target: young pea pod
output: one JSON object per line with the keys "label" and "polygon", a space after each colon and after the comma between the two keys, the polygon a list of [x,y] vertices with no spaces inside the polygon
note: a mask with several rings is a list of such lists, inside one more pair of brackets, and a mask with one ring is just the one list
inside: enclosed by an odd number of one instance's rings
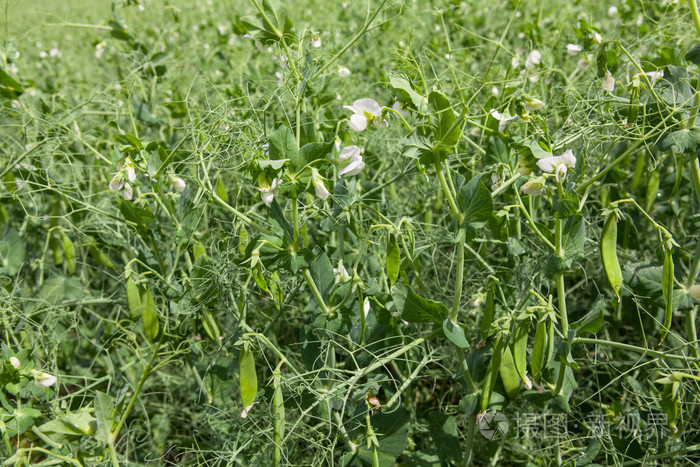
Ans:
{"label": "young pea pod", "polygon": [[646,165],[646,158],[643,152],[638,157],[635,163],[635,168],[634,173],[631,184],[631,191],[635,192],[643,176]]}
{"label": "young pea pod", "polygon": [[490,328],[494,318],[495,308],[495,299],[494,295],[495,291],[495,281],[490,278],[487,287],[486,297],[484,309],[484,313],[482,317],[480,327],[481,335],[482,339],[486,339],[489,328]]}
{"label": "young pea pod", "polygon": [[496,381],[499,374],[502,359],[506,345],[503,337],[499,336],[496,340],[493,349],[493,353],[490,360],[482,387],[481,408],[481,413],[483,413],[487,410]]}
{"label": "young pea pod", "polygon": [[663,342],[671,327],[673,311],[674,268],[674,265],[672,255],[672,248],[669,246],[664,246],[664,259],[662,275],[662,291],[665,303],[665,313],[663,325],[661,333],[661,341]]}
{"label": "young pea pod", "polygon": [[216,188],[216,194],[227,204],[229,204],[229,198],[228,193],[224,184],[221,178],[220,177],[217,181]]}
{"label": "young pea pod", "polygon": [[76,257],[75,248],[73,243],[69,237],[65,234],[61,232],[61,243],[65,260],[66,270],[69,275],[73,274],[76,268]]}
{"label": "young pea pod", "polygon": [[63,251],[59,241],[53,233],[50,237],[49,242],[50,247],[53,253],[54,261],[57,266],[62,265],[64,260],[63,255]]}
{"label": "young pea pod", "polygon": [[620,289],[623,282],[623,278],[621,269],[617,254],[617,217],[615,213],[610,213],[604,224],[601,240],[601,253],[604,267],[608,280],[620,301]]}
{"label": "young pea pod", "polygon": [[202,327],[209,338],[216,342],[220,342],[221,335],[220,330],[209,309],[203,308],[201,312],[201,318],[200,320]]}
{"label": "young pea pod", "polygon": [[524,319],[519,322],[515,332],[512,348],[515,369],[520,378],[525,384],[528,389],[532,389],[532,385],[527,375],[527,342],[530,319]]}
{"label": "young pea pod", "polygon": [[127,298],[127,302],[129,310],[129,317],[132,321],[136,321],[140,318],[142,313],[141,302],[141,298],[138,287],[130,275],[127,279],[126,288]]}
{"label": "young pea pod", "polygon": [[521,379],[519,373],[516,368],[516,362],[510,348],[504,348],[503,355],[500,364],[499,370],[502,382],[507,395],[510,400],[516,399],[520,394],[520,383]]}
{"label": "young pea pod", "polygon": [[281,372],[280,368],[282,364],[280,363],[273,372],[273,385],[274,389],[273,400],[274,440],[274,453],[273,457],[275,466],[281,465],[282,457],[282,449],[284,441],[285,421],[285,409],[281,384],[282,380]]}
{"label": "young pea pod", "polygon": [[108,256],[100,249],[99,249],[97,245],[93,243],[89,247],[89,252],[90,254],[100,266],[113,270],[117,270],[115,266]]}
{"label": "young pea pod", "polygon": [[548,336],[547,329],[547,320],[540,320],[537,324],[531,360],[531,367],[533,378],[538,384],[541,380],[541,374],[545,367],[545,361],[547,346],[547,340]]}
{"label": "young pea pod", "polygon": [[255,401],[257,395],[258,385],[254,357],[248,342],[245,341],[239,355],[239,378],[241,399],[244,407],[241,417],[246,418],[251,408]]}
{"label": "young pea pod", "polygon": [[650,213],[656,201],[657,196],[659,191],[660,177],[660,170],[658,167],[650,173],[647,184],[647,190],[645,200],[644,208],[647,213]]}
{"label": "young pea pod", "polygon": [[386,261],[386,272],[392,286],[393,286],[398,278],[400,269],[400,253],[398,243],[395,235],[389,233],[389,238],[387,246]]}
{"label": "young pea pod", "polygon": [[155,342],[160,332],[159,321],[159,317],[155,305],[154,298],[149,289],[143,288],[140,298],[141,298],[141,305],[142,313],[141,317],[145,333],[147,340],[151,343]]}
{"label": "young pea pod", "polygon": [[203,245],[200,241],[196,240],[194,241],[193,250],[193,255],[195,262],[202,256],[206,257],[206,251]]}

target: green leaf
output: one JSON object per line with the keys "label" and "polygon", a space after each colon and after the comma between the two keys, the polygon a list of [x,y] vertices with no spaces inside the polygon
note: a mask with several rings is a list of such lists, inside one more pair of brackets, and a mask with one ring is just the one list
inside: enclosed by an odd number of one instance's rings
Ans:
{"label": "green leaf", "polygon": [[270,217],[276,221],[282,228],[284,235],[289,243],[291,244],[293,241],[294,232],[292,224],[287,220],[276,198],[273,198],[273,201],[269,207]]}
{"label": "green leaf", "polygon": [[390,84],[398,93],[401,99],[400,100],[404,102],[412,102],[419,113],[423,114],[427,113],[428,101],[424,96],[417,92],[411,82],[402,74],[392,72],[390,76]]}
{"label": "green leaf", "polygon": [[685,60],[700,66],[700,43],[696,43],[685,55]]}
{"label": "green leaf", "polygon": [[16,99],[24,93],[24,90],[20,83],[13,78],[0,66],[0,96],[9,99]]}
{"label": "green leaf", "polygon": [[[296,171],[303,166],[305,162],[299,157],[300,152],[294,136],[290,129],[286,126],[280,126],[277,130],[272,133],[269,138],[269,151],[270,159],[279,160],[288,159],[293,170]],[[280,167],[272,167],[277,171]]]}
{"label": "green leaf", "polygon": [[320,159],[325,159],[330,154],[333,147],[332,143],[311,142],[304,145],[300,148],[298,160],[299,159],[301,164],[307,164]]}
{"label": "green leaf", "polygon": [[13,228],[6,228],[0,240],[0,274],[5,274],[11,276],[15,275],[20,269],[24,261],[25,255],[25,244],[23,239]]}
{"label": "green leaf", "polygon": [[439,91],[432,91],[429,95],[428,100],[433,119],[432,128],[433,136],[436,143],[436,149],[450,149],[458,143],[461,135],[461,129],[459,125],[450,130],[455,122],[456,118],[455,114],[447,97]]}
{"label": "green leaf", "polygon": [[604,309],[605,303],[603,295],[599,295],[591,310],[579,320],[575,322],[571,325],[571,328],[576,331],[576,336],[581,336],[585,333],[597,333],[602,327],[604,320]]}
{"label": "green leaf", "polygon": [[429,430],[435,446],[439,446],[438,453],[441,460],[447,465],[452,465],[451,460],[457,461],[461,459],[462,451],[455,417],[446,414],[435,412],[431,412],[429,418]]}
{"label": "green leaf", "polygon": [[577,214],[564,220],[562,227],[562,240],[564,252],[562,259],[564,268],[568,269],[573,262],[583,258],[584,254],[585,226],[582,216]]}
{"label": "green leaf", "polygon": [[695,151],[700,141],[700,132],[697,127],[690,129],[682,129],[672,132],[664,137],[660,144],[660,148],[664,150],[670,149],[676,154]]}
{"label": "green leaf", "polygon": [[464,330],[458,323],[454,323],[447,317],[443,322],[443,330],[447,338],[456,346],[463,349],[467,349],[471,346],[465,336]]}
{"label": "green leaf", "polygon": [[458,237],[460,241],[469,241],[475,238],[478,234],[478,230],[484,227],[490,218],[493,212],[493,202],[490,190],[486,186],[482,180],[482,175],[476,175],[469,180],[461,189],[458,196],[458,203],[461,211],[465,216],[460,229],[461,234]]}
{"label": "green leaf", "polygon": [[371,417],[371,422],[373,430],[377,433],[379,442],[379,450],[395,459],[403,452],[406,446],[411,421],[409,410],[401,407],[389,413],[378,413]]}
{"label": "green leaf", "polygon": [[270,168],[275,171],[279,171],[290,159],[283,159],[265,160],[261,159],[256,161],[259,168],[263,170],[269,167]]}
{"label": "green leaf", "polygon": [[94,406],[95,404],[95,415],[97,423],[97,427],[95,435],[98,440],[105,444],[108,444],[110,440],[110,435],[114,421],[114,404],[110,396],[100,391],[97,391]]}
{"label": "green leaf", "polygon": [[262,7],[264,15],[260,14],[242,17],[240,19],[241,22],[255,38],[265,44],[277,41],[286,35],[293,34],[293,23],[289,17],[285,6],[277,0],[264,0]]}
{"label": "green leaf", "polygon": [[316,256],[310,266],[310,270],[312,277],[322,296],[327,301],[330,297],[330,293],[335,282],[335,275],[333,271],[333,267],[329,259],[326,254],[317,248],[313,251]]}
{"label": "green leaf", "polygon": [[432,321],[439,324],[448,316],[448,309],[445,304],[424,298],[417,295],[409,285],[398,285],[393,288],[392,296],[402,319],[410,323],[428,322]]}

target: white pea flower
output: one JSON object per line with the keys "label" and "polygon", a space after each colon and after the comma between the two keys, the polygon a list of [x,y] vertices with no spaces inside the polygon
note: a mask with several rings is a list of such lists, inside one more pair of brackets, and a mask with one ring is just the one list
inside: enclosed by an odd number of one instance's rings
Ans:
{"label": "white pea flower", "polygon": [[583,46],[575,44],[569,44],[565,47],[567,48],[567,53],[572,56],[576,55],[584,49]]}
{"label": "white pea flower", "polygon": [[615,80],[610,71],[606,71],[605,75],[602,82],[602,89],[611,93],[614,91],[615,81]]}
{"label": "white pea flower", "polygon": [[351,128],[355,131],[362,131],[367,128],[367,126],[373,123],[380,128],[386,128],[389,123],[385,120],[380,121],[382,114],[382,108],[374,99],[369,98],[359,99],[354,101],[352,106],[345,106],[343,107],[354,112],[348,123]]}
{"label": "white pea flower", "polygon": [[344,266],[342,260],[340,260],[338,264],[338,267],[333,269],[334,275],[338,276],[339,282],[343,283],[348,281],[351,280],[351,277]]}
{"label": "white pea flower", "polygon": [[123,198],[128,201],[132,200],[133,196],[133,190],[129,183],[125,183],[124,185],[123,194]]}
{"label": "white pea flower", "polygon": [[618,12],[618,7],[616,6],[610,6],[608,10],[608,16],[612,16],[611,17],[617,14]]}
{"label": "white pea flower", "polygon": [[689,292],[690,296],[696,301],[700,301],[700,284],[694,284],[694,285],[690,287]]}
{"label": "white pea flower", "polygon": [[170,175],[169,177],[169,181],[172,187],[179,192],[183,192],[184,191],[186,187],[186,183],[183,179],[179,177],[174,175]]}
{"label": "white pea flower", "polygon": [[46,387],[50,387],[57,381],[56,377],[50,374],[33,370],[32,372],[34,376],[36,382],[42,386]]}
{"label": "white pea flower", "polygon": [[543,192],[544,188],[545,181],[543,177],[536,177],[538,178],[531,179],[521,186],[521,191],[526,194],[533,195],[538,195]]}
{"label": "white pea flower", "polygon": [[267,181],[262,176],[259,180],[260,187],[254,187],[262,193],[262,199],[266,206],[270,206],[274,198],[275,191],[280,184],[281,184],[282,180],[278,178],[273,179],[272,183],[268,185]]}
{"label": "white pea flower", "polygon": [[62,55],[59,49],[57,48],[52,48],[51,50],[50,48],[49,55],[51,57],[58,58],[62,56]]}
{"label": "white pea flower", "polygon": [[311,45],[315,48],[320,48],[322,44],[319,36],[315,34],[312,35]]}
{"label": "white pea flower", "polygon": [[601,44],[602,42],[602,37],[598,32],[594,32],[593,39],[593,41],[597,43],[597,44]]}
{"label": "white pea flower", "polygon": [[323,200],[326,200],[330,195],[330,193],[324,184],[323,179],[320,175],[317,169],[313,168],[311,169],[312,175],[312,183],[315,189],[316,195]]}
{"label": "white pea flower", "polygon": [[19,359],[13,356],[9,358],[9,361],[13,368],[18,369],[21,365],[21,363]]}
{"label": "white pea flower", "polygon": [[124,174],[121,172],[117,172],[111,180],[109,184],[109,188],[112,190],[117,191],[121,190],[124,184]]}
{"label": "white pea flower", "polygon": [[531,68],[541,63],[542,56],[540,52],[535,49],[530,52],[530,53],[527,58],[525,64],[526,68]]}
{"label": "white pea flower", "polygon": [[370,305],[369,297],[365,297],[364,299],[363,306],[363,310],[365,318],[366,319],[367,318],[371,308]]}
{"label": "white pea flower", "polygon": [[338,71],[338,75],[342,78],[344,78],[350,76],[351,72],[348,68],[344,67],[339,67]]}
{"label": "white pea flower", "polygon": [[405,118],[409,117],[412,113],[404,107],[404,103],[400,101],[396,100],[392,106],[392,108]]}
{"label": "white pea flower", "polygon": [[502,114],[495,109],[490,109],[489,113],[493,116],[493,118],[499,121],[499,125],[498,130],[501,134],[505,129],[509,121],[513,119],[517,118],[517,116],[511,116],[507,113]]}
{"label": "white pea flower", "polygon": [[514,56],[511,60],[511,65],[513,68],[517,68],[520,64],[520,60],[518,56]]}
{"label": "white pea flower", "polygon": [[545,106],[544,102],[538,99],[529,97],[530,98],[527,98],[524,104],[525,109],[527,112],[540,110]]}
{"label": "white pea flower", "polygon": [[350,176],[359,174],[365,166],[361,153],[362,149],[357,146],[352,145],[344,148],[340,153],[338,163],[339,167],[338,176],[341,177],[345,175],[350,175]]}
{"label": "white pea flower", "polygon": [[128,156],[119,168],[124,171],[127,177],[128,181],[134,182],[136,178],[135,167],[133,162]]}
{"label": "white pea flower", "polygon": [[567,173],[567,169],[575,167],[576,163],[576,159],[571,150],[567,150],[562,155],[540,159],[536,162],[538,166],[542,171],[550,173],[554,172],[557,181],[563,180]]}

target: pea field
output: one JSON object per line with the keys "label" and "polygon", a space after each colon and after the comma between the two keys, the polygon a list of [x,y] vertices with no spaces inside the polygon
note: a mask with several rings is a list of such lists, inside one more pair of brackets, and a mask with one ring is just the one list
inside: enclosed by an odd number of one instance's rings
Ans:
{"label": "pea field", "polygon": [[697,0],[355,0],[1,0],[0,7],[0,466],[435,466],[679,466],[700,464],[700,134],[700,10]]}

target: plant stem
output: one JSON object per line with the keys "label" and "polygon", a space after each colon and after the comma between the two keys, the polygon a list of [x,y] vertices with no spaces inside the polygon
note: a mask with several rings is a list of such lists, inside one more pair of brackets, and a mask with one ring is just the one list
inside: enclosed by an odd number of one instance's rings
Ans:
{"label": "plant stem", "polygon": [[436,158],[434,163],[435,169],[443,191],[447,199],[454,216],[457,222],[460,226],[464,218],[464,216],[459,210],[443,172],[442,163],[438,160],[436,154]]}
{"label": "plant stem", "polygon": [[292,252],[295,254],[297,251],[299,243],[299,224],[298,205],[298,201],[296,197],[291,199],[292,205],[293,229],[293,235]]}
{"label": "plant stem", "polygon": [[592,338],[586,338],[578,337],[573,340],[573,344],[587,344],[602,345],[629,351],[643,355],[648,355],[652,357],[660,359],[673,358],[693,362],[700,362],[700,357],[691,357],[664,352],[656,351],[649,349],[619,342]]}
{"label": "plant stem", "polygon": [[458,245],[458,253],[457,268],[455,282],[455,289],[452,308],[449,318],[452,323],[457,324],[457,318],[461,299],[463,283],[463,276],[465,256],[464,251],[464,242],[460,242]]}
{"label": "plant stem", "polygon": [[699,35],[700,33],[700,15],[698,11],[698,7],[697,0],[689,0],[689,2],[691,13],[696,29]]}
{"label": "plant stem", "polygon": [[113,444],[117,437],[136,401],[139,395],[143,385],[150,374],[153,364],[158,354],[160,345],[158,342],[153,350],[153,354],[149,362],[143,370],[142,375],[138,383],[134,393],[130,400],[128,405],[121,418],[116,428],[110,432],[110,443]]}
{"label": "plant stem", "polygon": [[519,194],[517,188],[514,188],[514,191],[518,200],[520,211],[522,212],[531,228],[536,234],[547,246],[553,250],[556,250],[556,247],[541,233],[539,229],[535,224],[532,218],[529,213],[525,207]]}
{"label": "plant stem", "polygon": [[[556,282],[557,288],[559,313],[561,322],[562,332],[564,339],[567,339],[569,330],[568,317],[566,305],[566,295],[563,271],[558,271],[556,277]],[[562,219],[557,215],[555,230],[556,254],[560,259],[564,254],[563,244]],[[565,363],[561,363],[556,386],[554,393],[556,395],[560,394],[563,385],[567,367]]]}

